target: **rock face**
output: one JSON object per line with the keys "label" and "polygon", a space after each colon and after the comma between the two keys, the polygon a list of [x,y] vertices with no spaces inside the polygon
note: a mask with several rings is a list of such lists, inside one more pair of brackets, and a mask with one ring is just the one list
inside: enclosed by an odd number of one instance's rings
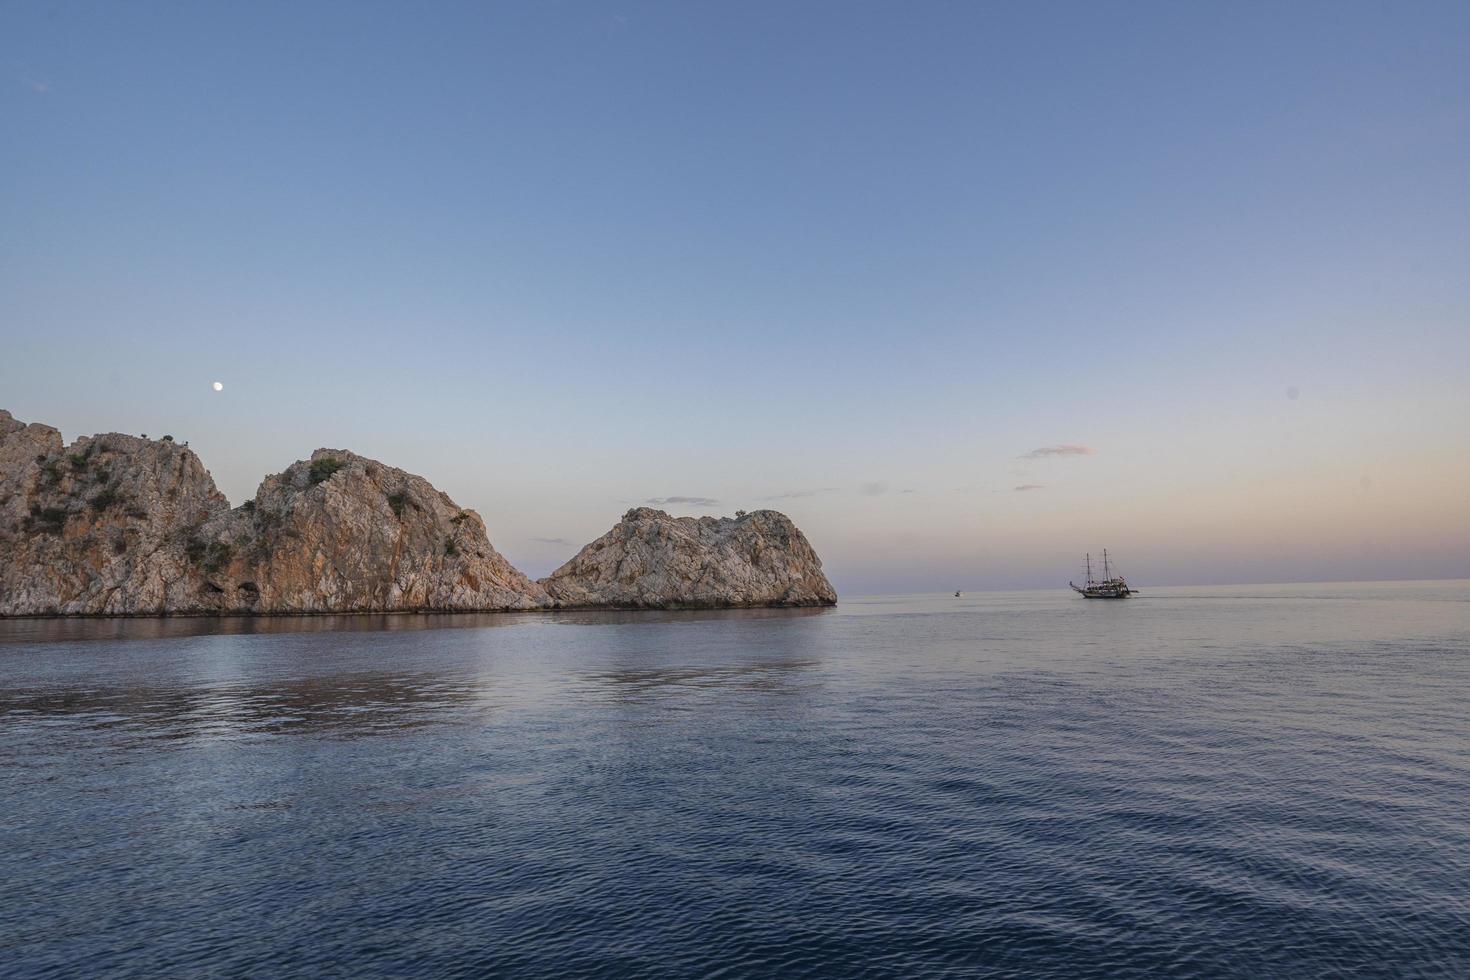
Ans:
{"label": "rock face", "polygon": [[0,615],[63,613],[132,614],[192,609],[199,582],[184,553],[182,530],[226,511],[229,506],[195,453],[171,440],[150,440],[114,433],[83,437],[64,449],[60,434],[49,426],[19,424],[8,412],[0,411],[0,600]]}
{"label": "rock face", "polygon": [[768,606],[815,606],[836,604],[837,595],[823,573],[821,562],[800,530],[783,514],[766,509],[734,518],[674,518],[660,510],[636,508],[627,512],[617,525],[540,583],[559,606],[675,609]]}
{"label": "rock face", "polygon": [[513,610],[549,606],[545,591],[514,568],[490,545],[481,516],[456,504],[422,478],[346,451],[323,449],[264,481],[251,502],[205,523],[191,541],[203,574],[198,605],[212,610],[281,613],[348,612],[407,610]]}
{"label": "rock face", "polygon": [[527,609],[550,605],[544,590],[509,565],[489,543],[481,517],[459,507],[423,479],[344,451],[323,450],[264,481],[253,500],[232,511],[195,453],[178,443],[113,434],[84,437],[65,449],[55,428],[21,424],[0,410],[0,615],[92,614],[101,615],[250,612],[261,613]]}
{"label": "rock face", "polygon": [[20,422],[0,409],[0,616],[48,615],[276,614],[413,611],[488,611],[557,608],[698,608],[831,605],[837,598],[805,536],[782,514],[766,510],[731,518],[673,518],[664,512],[640,507],[540,584],[527,579],[492,548],[480,515],[459,506],[422,478],[347,451],[323,449],[264,480],[253,499],[232,510],[198,457],[183,444],[113,433],[80,438],[68,447],[54,427]]}

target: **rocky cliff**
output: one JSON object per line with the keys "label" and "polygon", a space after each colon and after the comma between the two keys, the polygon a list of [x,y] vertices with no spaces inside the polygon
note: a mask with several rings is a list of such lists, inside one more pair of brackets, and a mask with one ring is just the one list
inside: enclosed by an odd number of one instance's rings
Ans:
{"label": "rocky cliff", "polygon": [[0,615],[217,613],[230,612],[281,613],[419,610],[493,610],[537,608],[550,604],[544,590],[509,565],[490,544],[480,516],[462,508],[421,478],[344,451],[322,450],[263,482],[255,498],[232,511],[195,453],[178,443],[116,434],[83,437],[67,448],[55,428],[22,424],[0,410]]}
{"label": "rocky cliff", "polygon": [[201,523],[229,508],[194,452],[170,440],[151,440],[115,433],[83,437],[65,448],[57,430],[38,424],[24,425],[0,410],[0,595],[0,613],[11,615],[58,613],[131,614],[192,608],[197,582],[182,548],[181,529]]}
{"label": "rocky cliff", "polygon": [[482,520],[420,477],[346,451],[323,449],[264,480],[253,499],[232,510],[198,457],[183,444],[113,433],[80,438],[69,447],[51,426],[22,423],[0,409],[0,615],[120,615],[510,610],[549,608],[698,608],[829,605],[837,599],[804,535],[782,514],[764,510],[732,519],[678,518],[645,507],[629,511],[620,523],[540,584],[527,579],[491,546]]}
{"label": "rocky cliff", "polygon": [[544,607],[550,603],[543,589],[511,566],[489,543],[485,526],[476,511],[464,509],[420,477],[346,451],[322,449],[262,483],[255,497],[239,508],[203,523],[186,546],[194,551],[203,574],[198,604],[209,609],[280,613],[416,610],[511,610]]}
{"label": "rocky cliff", "polygon": [[837,595],[823,573],[821,562],[802,533],[784,514],[765,509],[733,518],[675,518],[660,510],[636,508],[627,512],[618,524],[541,582],[557,605],[569,607],[690,608],[832,605]]}

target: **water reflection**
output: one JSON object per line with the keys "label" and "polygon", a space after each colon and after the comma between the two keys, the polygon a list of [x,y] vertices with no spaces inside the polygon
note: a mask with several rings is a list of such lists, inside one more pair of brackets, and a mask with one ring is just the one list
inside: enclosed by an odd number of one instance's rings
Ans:
{"label": "water reflection", "polygon": [[793,619],[803,619],[832,613],[828,608],[798,608],[794,609],[737,609],[670,611],[636,610],[481,613],[416,613],[276,616],[90,617],[65,617],[0,619],[0,643],[155,640],[201,636],[341,632],[407,632],[444,629],[478,629],[534,625],[621,625]]}
{"label": "water reflection", "polygon": [[81,688],[8,691],[0,694],[0,728],[15,738],[59,729],[160,741],[294,734],[368,735],[397,733],[431,724],[474,719],[494,706],[486,691],[466,678],[378,673],[190,687],[132,686],[109,690]]}
{"label": "water reflection", "polygon": [[[719,690],[772,693],[793,693],[818,682],[821,645],[810,626],[817,625],[813,618],[830,614],[821,608],[786,610],[751,610],[656,614],[651,618],[618,619],[619,622],[658,625],[716,619],[723,621],[717,633],[671,629],[633,629],[606,631],[599,636],[599,657],[580,661],[576,674],[584,695],[615,700],[675,699]],[[639,617],[636,613],[612,615]],[[770,623],[778,619],[796,622]]]}
{"label": "water reflection", "polygon": [[628,667],[584,674],[582,679],[606,690],[615,698],[634,700],[666,697],[722,689],[772,694],[793,694],[804,690],[813,681],[808,674],[820,665],[817,660],[746,663],[737,665],[675,666],[648,668]]}
{"label": "water reflection", "polygon": [[[8,888],[0,912],[6,976],[123,976],[324,974],[554,977],[717,973],[738,962],[752,975],[958,975],[984,962],[997,974],[1107,978],[1131,961],[1137,974],[1247,976],[1470,975],[1464,868],[1470,866],[1470,771],[1463,734],[1470,704],[1470,603],[1419,602],[1417,591],[1400,603],[1158,602],[1106,606],[1041,598],[930,601],[822,612],[437,617],[448,626],[530,624],[529,629],[427,629],[435,616],[248,622],[280,636],[203,636],[150,643],[12,643],[0,648],[0,879]],[[220,627],[219,621],[127,622],[130,629]]]}

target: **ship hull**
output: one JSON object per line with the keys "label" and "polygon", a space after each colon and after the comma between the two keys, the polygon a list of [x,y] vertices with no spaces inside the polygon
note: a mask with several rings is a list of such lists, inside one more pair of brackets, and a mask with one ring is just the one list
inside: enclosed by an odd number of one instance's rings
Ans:
{"label": "ship hull", "polygon": [[1129,588],[1115,588],[1078,587],[1073,584],[1069,583],[1074,591],[1088,599],[1125,599],[1136,591]]}

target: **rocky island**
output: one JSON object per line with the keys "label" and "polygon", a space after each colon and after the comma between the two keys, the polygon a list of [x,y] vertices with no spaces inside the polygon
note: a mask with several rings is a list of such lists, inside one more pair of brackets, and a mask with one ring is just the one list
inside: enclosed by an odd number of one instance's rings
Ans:
{"label": "rocky island", "polygon": [[821,571],[821,563],[802,533],[785,515],[766,509],[732,518],[675,518],[662,511],[640,506],[629,511],[611,531],[584,547],[574,558],[540,582],[556,603],[569,606],[676,609],[733,606],[815,606],[835,604],[837,595]]}
{"label": "rocky island", "polygon": [[166,436],[158,441],[114,432],[79,438],[68,447],[52,426],[22,423],[0,409],[0,616],[228,614],[265,614],[626,608],[672,609],[833,605],[837,598],[804,534],[784,515],[767,509],[731,518],[675,518],[663,512],[639,507],[542,582],[531,581],[496,551],[477,512],[460,507],[425,479],[344,450],[321,449],[264,480],[253,498],[232,509],[196,453]]}

